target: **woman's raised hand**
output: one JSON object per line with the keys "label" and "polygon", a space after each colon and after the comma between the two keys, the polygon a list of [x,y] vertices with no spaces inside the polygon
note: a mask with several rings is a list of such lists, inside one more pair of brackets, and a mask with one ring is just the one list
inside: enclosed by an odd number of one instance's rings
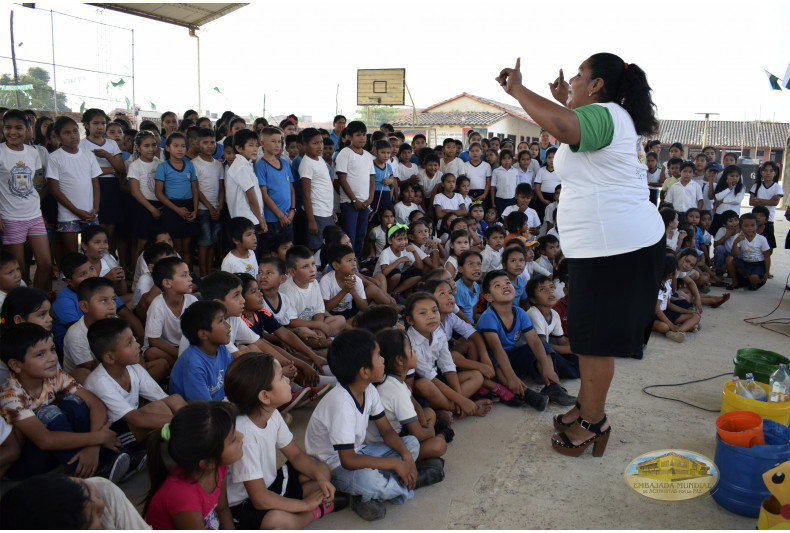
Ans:
{"label": "woman's raised hand", "polygon": [[549,82],[549,87],[553,97],[562,105],[566,106],[569,92],[569,84],[564,78],[563,70],[559,69],[559,75],[553,83]]}
{"label": "woman's raised hand", "polygon": [[505,92],[512,95],[513,90],[518,86],[521,85],[522,79],[520,68],[520,57],[516,59],[515,68],[506,68],[502,70],[496,80],[503,88]]}

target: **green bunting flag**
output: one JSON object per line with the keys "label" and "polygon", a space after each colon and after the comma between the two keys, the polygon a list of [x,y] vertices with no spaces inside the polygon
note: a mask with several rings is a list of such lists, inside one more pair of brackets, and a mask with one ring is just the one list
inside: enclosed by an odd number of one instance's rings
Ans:
{"label": "green bunting flag", "polygon": [[125,80],[122,78],[118,80],[120,81],[114,82],[109,82],[114,86],[112,87],[117,87],[122,86],[125,84]]}
{"label": "green bunting flag", "polygon": [[127,112],[130,111],[131,107],[131,105],[130,101],[128,97],[125,97],[126,106]]}
{"label": "green bunting flag", "polygon": [[215,86],[213,89],[213,90],[222,95],[223,94],[218,87],[219,86]]}
{"label": "green bunting flag", "polygon": [[84,113],[86,106],[86,102],[85,104],[84,100],[80,106],[80,113]]}
{"label": "green bunting flag", "polygon": [[156,110],[157,109],[156,105],[152,102],[149,101],[152,110]]}
{"label": "green bunting flag", "polygon": [[250,118],[254,123],[255,119],[255,118],[253,114],[251,112],[250,114]]}
{"label": "green bunting flag", "polygon": [[765,72],[768,77],[770,85],[773,90],[781,90],[781,86],[779,82],[780,81],[778,77],[765,70]]}

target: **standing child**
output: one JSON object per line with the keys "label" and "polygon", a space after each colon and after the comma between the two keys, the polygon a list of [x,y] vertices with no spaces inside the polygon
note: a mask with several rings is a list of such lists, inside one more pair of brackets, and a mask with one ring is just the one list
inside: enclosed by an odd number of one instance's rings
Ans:
{"label": "standing child", "polygon": [[458,259],[458,277],[459,283],[457,283],[456,302],[473,326],[475,322],[473,312],[474,308],[478,301],[480,296],[480,291],[478,283],[482,276],[482,257],[479,251],[470,250],[462,253]]}
{"label": "standing child", "polygon": [[464,229],[459,229],[452,232],[448,241],[449,245],[449,252],[447,260],[445,261],[444,268],[447,269],[451,276],[455,277],[458,270],[458,261],[460,256],[465,252],[470,249],[470,237],[468,232]]}
{"label": "standing child", "polygon": [[200,127],[197,131],[197,140],[198,154],[192,160],[198,184],[198,196],[199,200],[197,218],[199,229],[198,246],[200,275],[205,276],[209,274],[214,263],[214,255],[221,228],[220,216],[225,202],[225,187],[224,182],[225,174],[223,164],[213,158],[216,148],[216,143],[212,130]]}
{"label": "standing child", "polygon": [[[331,512],[345,507],[348,498],[335,498],[335,487],[330,483],[331,472],[326,463],[314,461],[299,448],[278,409],[292,400],[290,382],[276,358],[268,354],[249,353],[241,356],[230,364],[227,371],[226,384],[228,400],[239,408],[235,426],[244,436],[243,455],[231,465],[228,489],[228,500],[231,512],[240,529],[300,529]],[[279,448],[288,461],[278,470],[276,453]]]}
{"label": "standing child", "polygon": [[715,214],[713,218],[711,231],[715,234],[723,224],[722,216],[725,211],[733,211],[739,215],[742,201],[745,195],[745,192],[741,177],[742,173],[740,167],[733,165],[725,168],[714,190],[714,195],[716,203]]}
{"label": "standing child", "polygon": [[226,148],[225,154],[232,156],[232,163],[226,170],[226,176],[225,183],[227,204],[230,217],[236,217],[243,216],[256,225],[256,232],[259,234],[267,232],[267,226],[263,214],[263,201],[260,187],[253,166],[259,146],[258,134],[250,130],[242,129],[232,138],[230,149],[231,155]]}
{"label": "standing child", "polygon": [[228,467],[242,457],[243,434],[235,429],[236,410],[230,402],[193,402],[180,409],[171,422],[150,437],[148,443],[148,467],[150,486],[143,513],[148,523],[155,529],[181,529],[192,530],[215,529],[234,529],[233,519],[228,506],[227,479]]}
{"label": "standing child", "polygon": [[134,138],[134,152],[127,173],[132,196],[137,201],[134,219],[134,229],[133,234],[136,238],[136,242],[133,248],[133,257],[139,255],[152,229],[162,215],[162,205],[156,197],[155,188],[155,182],[156,170],[161,162],[156,156],[158,145],[156,137],[151,131],[141,130]]}
{"label": "standing child", "polygon": [[393,170],[389,162],[392,148],[389,142],[385,139],[377,140],[373,148],[375,177],[374,180],[374,192],[372,204],[372,212],[377,215],[384,206],[392,208],[394,199],[397,198],[397,187],[398,179],[394,177]]}
{"label": "standing child", "polygon": [[445,138],[443,142],[443,157],[440,163],[440,170],[443,174],[450,173],[456,176],[464,175],[465,171],[464,161],[457,157],[457,154],[455,140],[450,138]]}
{"label": "standing child", "polygon": [[561,184],[561,180],[555,171],[553,162],[557,147],[551,147],[546,150],[544,163],[537,175],[535,179],[535,193],[537,197],[536,210],[541,220],[544,218],[545,207],[549,205],[554,199],[554,191],[557,185]]}
{"label": "standing child", "polygon": [[776,248],[776,243],[774,231],[774,223],[776,207],[783,196],[783,191],[777,180],[780,174],[778,165],[772,161],[766,161],[759,166],[755,182],[750,192],[749,206],[764,206],[768,208],[770,214],[764,234],[771,248]]}
{"label": "standing child", "polygon": [[419,203],[427,207],[433,205],[433,198],[440,186],[442,174],[439,170],[440,159],[435,153],[428,153],[422,160],[423,167],[420,171],[419,176],[419,184],[424,192],[423,201]]}
{"label": "standing child", "polygon": [[469,194],[473,200],[479,200],[486,201],[489,197],[492,175],[492,170],[490,164],[483,160],[483,150],[479,143],[473,142],[469,148],[469,155],[470,159],[465,164],[465,170],[464,174],[470,179],[470,189]]}
{"label": "standing child", "polygon": [[358,258],[362,259],[364,242],[368,226],[369,207],[373,201],[375,180],[375,169],[369,154],[363,149],[365,144],[367,131],[364,123],[360,121],[353,121],[345,128],[351,139],[351,145],[342,149],[338,155],[335,162],[337,176],[340,188],[340,206],[342,217],[342,227],[351,240],[352,245]]}
{"label": "standing child", "polygon": [[678,157],[672,157],[661,170],[663,175],[665,168],[669,175],[664,181],[661,187],[659,195],[661,202],[665,201],[666,196],[672,186],[680,181],[680,173],[681,165],[685,162]]}
{"label": "standing child", "polygon": [[491,183],[491,204],[496,206],[498,212],[502,212],[508,207],[516,204],[515,195],[519,177],[515,167],[512,166],[513,162],[513,153],[509,150],[503,150],[500,154],[500,160],[501,166],[493,171]]}
{"label": "standing child", "polygon": [[331,159],[326,163],[320,159],[322,152],[328,148],[318,130],[313,128],[307,128],[302,133],[305,149],[305,155],[299,167],[300,186],[307,224],[307,232],[306,245],[313,251],[320,249],[324,229],[334,223],[334,202],[335,194],[332,177],[335,172],[330,173],[327,165],[332,165]]}
{"label": "standing child", "polygon": [[398,148],[398,177],[401,187],[403,183],[410,183],[415,186],[418,182],[420,169],[419,165],[412,161],[413,152],[411,144],[405,143],[401,143]]}
{"label": "standing child", "polygon": [[526,183],[532,187],[534,187],[534,179],[538,170],[539,172],[539,164],[531,158],[531,154],[528,149],[518,151],[518,164],[516,167],[517,177],[516,184]]}
{"label": "standing child", "polygon": [[359,312],[368,308],[363,281],[357,274],[357,262],[352,247],[345,245],[334,245],[327,252],[327,258],[332,270],[323,276],[319,284],[324,302],[325,308],[329,310],[329,315],[338,315],[344,317],[349,328],[351,326],[353,318]]}
{"label": "standing child", "polygon": [[267,230],[265,237],[261,241],[258,252],[263,253],[270,251],[269,242],[274,235],[284,232],[294,238],[293,223],[296,212],[296,194],[294,188],[294,174],[292,166],[279,155],[282,151],[282,131],[278,128],[269,126],[262,129],[260,139],[263,149],[263,156],[254,166],[263,201]]}
{"label": "standing child", "polygon": [[394,224],[388,229],[387,236],[389,247],[385,249],[379,257],[374,269],[374,280],[386,282],[388,293],[402,293],[414,287],[421,278],[423,264],[422,260],[427,256],[416,246],[408,243],[407,231],[409,226]]}
{"label": "standing child", "polygon": [[256,276],[258,269],[258,264],[255,251],[257,244],[257,238],[254,225],[251,221],[244,217],[236,217],[231,219],[228,225],[228,232],[234,247],[224,258],[221,265],[221,270],[227,272],[234,274],[239,273],[246,273]]}
{"label": "standing child", "polygon": [[690,162],[685,162],[681,165],[680,180],[677,184],[672,185],[665,197],[665,201],[670,202],[677,213],[680,223],[685,222],[685,215],[689,208],[694,207],[701,210],[703,197],[700,185],[692,180],[695,169],[694,164]]}
{"label": "standing child", "polygon": [[661,179],[662,169],[658,163],[658,156],[656,152],[651,151],[646,154],[645,158],[647,169],[647,179],[650,192],[650,199],[653,204],[658,205],[659,192],[664,180]]}
{"label": "standing child", "polygon": [[757,225],[756,216],[750,212],[740,216],[740,232],[733,242],[731,254],[726,260],[726,267],[732,283],[726,287],[729,290],[737,288],[741,285],[748,284],[749,290],[756,290],[763,286],[769,278],[771,263],[771,247],[766,238],[756,233]]}

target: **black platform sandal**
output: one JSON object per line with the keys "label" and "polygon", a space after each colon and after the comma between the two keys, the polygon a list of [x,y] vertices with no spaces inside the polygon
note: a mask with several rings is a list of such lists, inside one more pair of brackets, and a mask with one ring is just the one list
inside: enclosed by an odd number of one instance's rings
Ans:
{"label": "black platform sandal", "polygon": [[[553,425],[555,430],[561,432],[571,427],[576,421],[576,420],[570,423],[564,423],[562,420],[564,414],[560,415],[553,416]],[[580,412],[581,406],[577,400],[575,405],[576,409]]]}
{"label": "black platform sandal", "polygon": [[611,430],[611,426],[601,432],[601,427],[606,423],[607,419],[605,415],[602,420],[594,424],[579,417],[576,421],[586,430],[594,433],[594,436],[578,445],[573,444],[564,432],[558,434],[562,442],[552,439],[552,446],[554,450],[564,455],[575,457],[579,457],[590,444],[594,444],[593,451],[593,457],[599,457],[603,456]]}

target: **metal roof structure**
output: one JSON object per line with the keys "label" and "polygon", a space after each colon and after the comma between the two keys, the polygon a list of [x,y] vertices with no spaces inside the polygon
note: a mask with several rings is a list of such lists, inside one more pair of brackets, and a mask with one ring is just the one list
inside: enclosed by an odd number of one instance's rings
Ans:
{"label": "metal roof structure", "polygon": [[247,3],[88,3],[91,5],[172,24],[195,30],[208,23],[247,5]]}
{"label": "metal roof structure", "polygon": [[[759,148],[786,149],[790,134],[790,123],[784,123],[753,121],[709,121],[707,131],[707,144],[713,146]],[[684,145],[701,146],[705,129],[705,120],[660,120],[659,139],[664,143],[680,142]]]}
{"label": "metal roof structure", "polygon": [[[499,113],[493,112],[437,111],[435,112],[421,112],[417,114],[417,125],[423,126],[436,125],[488,126],[496,123],[508,116],[508,114],[503,112]],[[394,122],[393,125],[398,126],[412,126],[412,119],[410,114],[408,117],[400,119]]]}

